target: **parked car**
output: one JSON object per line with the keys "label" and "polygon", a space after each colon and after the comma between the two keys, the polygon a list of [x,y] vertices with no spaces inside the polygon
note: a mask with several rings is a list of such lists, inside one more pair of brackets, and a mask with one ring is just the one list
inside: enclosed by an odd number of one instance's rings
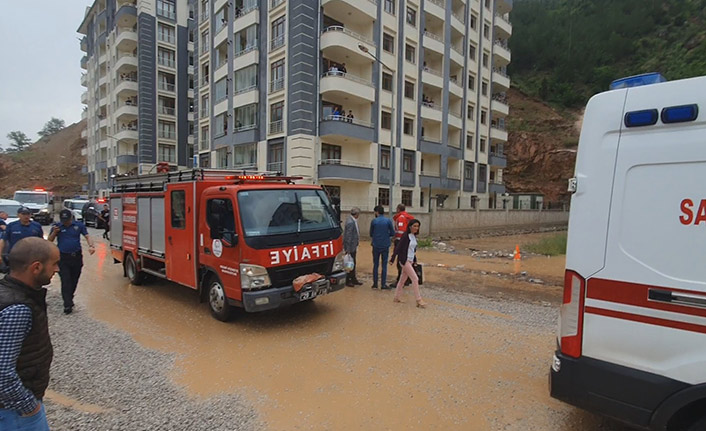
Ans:
{"label": "parked car", "polygon": [[90,200],[84,204],[81,211],[83,219],[83,221],[86,226],[90,226],[98,228],[104,228],[104,224],[100,217],[100,213],[103,208],[103,206],[107,204],[107,202],[100,200]]}
{"label": "parked car", "polygon": [[0,211],[4,211],[8,214],[8,218],[5,221],[6,225],[14,221],[18,220],[17,211],[22,205],[21,203],[15,200],[5,199],[0,199]]}
{"label": "parked car", "polygon": [[79,221],[83,221],[83,208],[86,204],[90,202],[89,200],[85,199],[65,199],[63,202],[63,208],[69,209],[72,213],[74,220]]}

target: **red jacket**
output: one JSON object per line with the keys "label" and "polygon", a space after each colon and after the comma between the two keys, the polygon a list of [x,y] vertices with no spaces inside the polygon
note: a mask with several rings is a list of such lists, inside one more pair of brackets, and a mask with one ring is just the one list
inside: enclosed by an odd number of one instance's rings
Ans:
{"label": "red jacket", "polygon": [[405,211],[403,211],[398,213],[393,216],[395,231],[395,239],[399,240],[406,232],[408,224],[413,218],[412,216]]}

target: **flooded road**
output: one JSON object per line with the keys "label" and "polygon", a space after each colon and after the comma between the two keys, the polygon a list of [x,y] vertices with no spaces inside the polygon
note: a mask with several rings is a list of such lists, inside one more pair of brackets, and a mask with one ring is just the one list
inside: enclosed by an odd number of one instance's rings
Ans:
{"label": "flooded road", "polygon": [[[153,280],[142,286],[132,286],[122,275],[122,266],[113,264],[106,242],[99,239],[96,255],[87,257],[77,295],[78,311],[128,333],[143,347],[178,355],[168,377],[188,393],[203,398],[238,391],[248,397],[270,429],[358,429],[561,430],[623,429],[548,397],[547,376],[554,345],[556,307],[520,301],[503,311],[504,305],[463,292],[448,294],[443,289],[430,287],[444,277],[438,274],[421,290],[430,308],[418,309],[410,292],[403,304],[392,303],[392,291],[371,290],[368,283],[286,309],[256,314],[238,314],[231,322],[223,323],[211,318],[206,304],[199,304],[194,290],[171,283]],[[360,272],[370,274],[362,262]]]}

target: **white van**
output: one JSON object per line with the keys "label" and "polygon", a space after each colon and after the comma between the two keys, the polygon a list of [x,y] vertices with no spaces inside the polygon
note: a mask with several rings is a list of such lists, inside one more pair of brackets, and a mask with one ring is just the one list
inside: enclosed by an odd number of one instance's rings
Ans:
{"label": "white van", "polygon": [[65,199],[62,204],[63,208],[69,209],[73,216],[75,221],[83,221],[83,217],[82,210],[85,204],[90,201],[86,199],[81,199],[75,198],[77,199]]}
{"label": "white van", "polygon": [[615,89],[594,96],[587,104],[578,150],[574,177],[568,187],[573,192],[569,225],[563,303],[560,311],[558,345],[550,372],[550,392],[553,397],[646,430],[706,430],[706,181],[706,77],[667,82],[652,74],[616,81]]}

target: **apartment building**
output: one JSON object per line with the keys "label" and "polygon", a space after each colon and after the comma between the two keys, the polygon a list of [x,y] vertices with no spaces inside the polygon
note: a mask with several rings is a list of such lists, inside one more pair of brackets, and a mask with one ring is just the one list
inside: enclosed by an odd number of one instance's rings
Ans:
{"label": "apartment building", "polygon": [[147,173],[159,162],[166,162],[174,167],[191,165],[193,141],[190,128],[193,92],[189,87],[190,65],[188,21],[189,9],[187,0],[96,0],[87,10],[78,30],[83,36],[80,42],[81,50],[86,53],[81,62],[82,73],[81,82],[86,88],[81,101],[86,105],[83,116],[86,120],[88,192],[94,195],[106,194],[115,175]]}
{"label": "apartment building", "polygon": [[290,175],[302,175],[341,198],[343,209],[355,206],[365,209],[402,202],[416,212],[427,211],[431,195],[445,208],[492,208],[503,205],[498,196],[505,192],[501,174],[507,163],[502,149],[508,137],[505,128],[508,106],[505,95],[511,83],[505,71],[512,56],[506,44],[513,30],[508,18],[513,0],[189,0],[195,17],[189,28],[195,43],[195,104],[199,107],[195,141],[199,166],[278,171]]}

